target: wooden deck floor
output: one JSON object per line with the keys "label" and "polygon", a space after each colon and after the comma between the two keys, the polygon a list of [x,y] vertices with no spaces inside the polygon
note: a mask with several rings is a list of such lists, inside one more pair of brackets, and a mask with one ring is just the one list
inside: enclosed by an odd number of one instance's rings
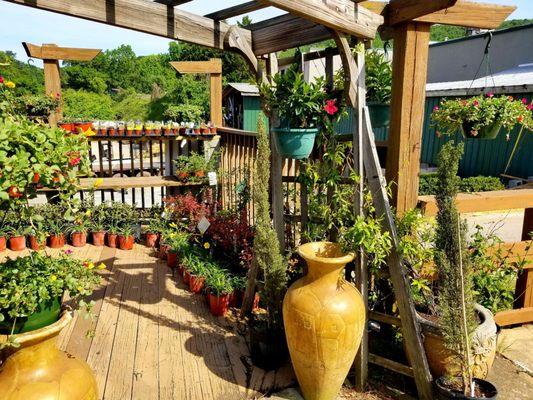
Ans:
{"label": "wooden deck floor", "polygon": [[203,399],[226,400],[256,398],[270,391],[289,386],[295,381],[290,366],[268,373],[251,365],[247,345],[236,324],[228,319],[213,317],[209,312],[203,296],[194,295],[187,291],[182,283],[172,276],[172,272],[164,263],[153,256],[151,250],[141,245],[136,245],[133,251],[124,251],[88,245],[80,249],[73,249],[75,256],[105,263],[109,269],[103,271],[104,283],[94,294],[93,320],[77,315],[68,329],[63,332],[58,343],[59,347],[78,358],[86,360],[96,375],[101,398],[107,400],[160,400]]}

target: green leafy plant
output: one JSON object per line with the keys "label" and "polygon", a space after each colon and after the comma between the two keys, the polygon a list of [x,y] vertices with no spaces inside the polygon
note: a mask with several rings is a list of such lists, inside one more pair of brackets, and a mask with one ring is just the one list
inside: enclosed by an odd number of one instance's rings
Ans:
{"label": "green leafy plant", "polygon": [[[458,187],[459,192],[464,193],[502,190],[506,189],[501,180],[497,177],[485,176],[474,176],[476,177],[459,178]],[[419,193],[421,195],[434,195],[437,189],[438,177],[434,172],[429,174],[423,174],[420,176]]]}
{"label": "green leafy plant", "polygon": [[161,239],[163,243],[169,246],[169,251],[181,254],[188,248],[190,239],[190,233],[180,230],[178,230],[176,224],[175,226],[163,232],[162,239]]}
{"label": "green leafy plant", "polygon": [[206,277],[205,284],[207,288],[213,295],[218,296],[229,294],[233,291],[233,286],[231,276],[228,271],[221,268],[215,268],[211,267]]}
{"label": "green leafy plant", "polygon": [[381,51],[376,49],[372,49],[365,52],[366,72],[366,77],[367,98],[368,102],[372,102],[382,104],[389,104],[391,99],[392,85],[392,67],[391,63]]}

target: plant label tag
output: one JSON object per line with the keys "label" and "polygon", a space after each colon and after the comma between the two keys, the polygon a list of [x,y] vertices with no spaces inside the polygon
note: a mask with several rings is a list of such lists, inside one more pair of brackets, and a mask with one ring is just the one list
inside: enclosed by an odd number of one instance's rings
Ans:
{"label": "plant label tag", "polygon": [[183,139],[181,142],[181,148],[184,148],[185,147],[187,143],[187,139]]}
{"label": "plant label tag", "polygon": [[203,234],[206,232],[210,225],[210,223],[206,217],[202,217],[197,226],[197,229],[201,232],[199,233]]}
{"label": "plant label tag", "polygon": [[213,172],[208,172],[209,185],[212,186],[216,186],[217,184],[217,176],[216,172],[212,171]]}

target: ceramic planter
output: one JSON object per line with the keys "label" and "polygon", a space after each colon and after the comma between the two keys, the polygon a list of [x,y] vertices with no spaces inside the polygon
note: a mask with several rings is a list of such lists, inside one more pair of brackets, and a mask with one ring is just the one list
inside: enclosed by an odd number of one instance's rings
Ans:
{"label": "ceramic planter", "polygon": [[205,170],[199,170],[194,173],[195,177],[200,178],[204,178],[206,174],[205,175]]}
{"label": "ceramic planter", "polygon": [[65,246],[65,238],[64,234],[58,234],[60,235],[52,234],[49,237],[49,247],[52,248],[61,248]]}
{"label": "ceramic planter", "polygon": [[308,274],[292,284],[285,296],[283,303],[283,318],[288,347],[292,362],[303,396],[307,400],[335,400],[351,367],[360,344],[365,323],[365,307],[360,293],[353,285],[340,279],[341,273],[346,264],[354,259],[354,254],[342,252],[340,245],[329,242],[314,242],[301,245],[297,251],[306,261],[308,268]]}
{"label": "ceramic planter", "polygon": [[202,291],[204,287],[205,282],[205,278],[200,276],[192,275],[190,277],[189,283],[189,287],[190,291],[196,294],[200,294]]}
{"label": "ceramic planter", "polygon": [[87,237],[87,236],[86,232],[74,232],[72,233],[71,234],[71,242],[74,247],[82,247],[86,245]]}
{"label": "ceramic planter", "polygon": [[[10,400],[20,399],[29,400],[39,400],[43,399],[58,400],[97,400],[99,397],[95,378],[90,368],[84,361],[78,360],[70,355],[57,349],[56,345],[59,334],[71,321],[72,317],[69,312],[64,312],[60,319],[44,328],[25,333],[15,335],[14,339],[21,345],[17,348],[8,347],[0,356],[0,361],[3,361],[0,373],[0,391],[3,399]],[[0,342],[7,341],[7,336],[0,336]]]}
{"label": "ceramic planter", "polygon": [[107,246],[111,248],[116,248],[118,243],[118,235],[113,233],[109,233],[109,231],[106,236],[107,238]]}
{"label": "ceramic planter", "polygon": [[473,400],[482,399],[487,400],[496,399],[498,393],[496,387],[489,382],[484,380],[475,378],[474,381],[474,385],[483,393],[483,397],[475,397],[465,396],[464,393],[453,390],[447,387],[444,383],[445,382],[443,377],[439,377],[435,382],[435,390],[436,400],[447,400],[452,399],[461,400]]}
{"label": "ceramic planter", "polygon": [[4,236],[0,236],[0,251],[5,251],[6,249],[6,237]]}
{"label": "ceramic planter", "polygon": [[43,239],[40,243],[38,240],[35,236],[31,235],[29,237],[30,248],[36,251],[44,249],[46,246],[46,239]]}
{"label": "ceramic planter", "polygon": [[122,250],[132,250],[134,245],[134,238],[132,235],[126,236],[120,235],[118,236],[118,240],[119,248]]}
{"label": "ceramic planter", "polygon": [[315,142],[315,138],[318,133],[318,129],[300,129],[278,128],[272,129],[273,130],[279,151],[281,157],[295,159],[305,159],[309,157],[312,152]]}
{"label": "ceramic planter", "polygon": [[372,128],[382,128],[390,126],[390,105],[381,103],[370,102],[368,105],[369,114],[371,122]]}
{"label": "ceramic planter", "polygon": [[171,268],[176,268],[178,264],[178,255],[176,252],[172,251],[167,251],[167,266]]}
{"label": "ceramic planter", "polygon": [[153,233],[150,232],[146,233],[146,246],[152,248],[153,248],[157,247],[159,240],[159,234],[157,233]]}
{"label": "ceramic planter", "polygon": [[[14,329],[14,333],[17,334],[28,332],[43,328],[56,322],[59,317],[61,309],[61,298],[57,298],[49,302],[40,304],[37,312],[27,317],[19,319],[16,321]],[[13,327],[13,320],[7,320],[0,323],[0,334],[10,334]]]}
{"label": "ceramic planter", "polygon": [[98,247],[104,246],[105,242],[105,232],[92,232],[92,242],[94,246],[100,246]]}
{"label": "ceramic planter", "polygon": [[215,295],[209,292],[208,298],[210,309],[211,314],[215,316],[224,316],[227,312],[229,308],[229,304],[230,296],[229,294],[225,294]]}
{"label": "ceramic planter", "polygon": [[472,138],[479,139],[489,139],[491,140],[496,138],[498,134],[502,127],[502,124],[497,121],[493,123],[485,126],[484,126],[477,131],[476,135],[472,129],[472,123],[464,122],[462,126],[462,131],[463,137],[468,139]]}
{"label": "ceramic planter", "polygon": [[21,251],[25,249],[26,249],[26,237],[24,236],[13,236],[15,237],[10,237],[9,242],[9,246],[12,251]]}

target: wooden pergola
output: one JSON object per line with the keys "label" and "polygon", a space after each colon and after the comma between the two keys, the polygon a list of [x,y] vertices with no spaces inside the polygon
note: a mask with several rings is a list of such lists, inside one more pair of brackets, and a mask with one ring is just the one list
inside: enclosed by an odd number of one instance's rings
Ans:
{"label": "wooden pergola", "polygon": [[[394,39],[392,105],[385,181],[394,182],[392,204],[399,214],[417,205],[418,183],[430,26],[435,23],[489,29],[495,29],[514,11],[515,7],[456,0],[392,0],[388,2],[351,0],[264,0],[250,1],[203,16],[193,14],[178,7],[191,0],[3,0],[19,4],[218,49],[238,52],[243,55],[259,79],[266,79],[278,70],[275,52],[332,38],[336,43],[343,62],[347,103],[354,108],[358,116],[353,127],[354,158],[356,171],[367,179],[374,198],[377,212],[383,216],[383,224],[397,245],[396,230],[377,156],[365,101],[364,72],[364,55],[353,55],[350,48],[353,41],[362,42],[373,39],[379,31],[384,38]],[[420,399],[432,399],[431,376],[423,347],[416,313],[408,289],[409,285],[405,269],[397,252],[393,250],[388,266],[401,318],[401,325],[412,368],[410,372],[414,378]],[[283,241],[283,203],[281,185],[281,160],[274,145],[273,152],[272,201],[274,222],[279,238]],[[284,10],[286,14],[245,27],[227,24],[224,20],[271,6]],[[356,363],[356,382],[358,387],[364,387],[369,356],[367,342],[364,338]],[[361,277],[357,283],[362,293],[366,293],[366,272],[362,257],[357,258]],[[362,185],[355,201],[356,212],[362,212]],[[382,360],[380,364],[397,371],[402,369],[391,360]],[[261,70],[264,60],[267,71]]]}

